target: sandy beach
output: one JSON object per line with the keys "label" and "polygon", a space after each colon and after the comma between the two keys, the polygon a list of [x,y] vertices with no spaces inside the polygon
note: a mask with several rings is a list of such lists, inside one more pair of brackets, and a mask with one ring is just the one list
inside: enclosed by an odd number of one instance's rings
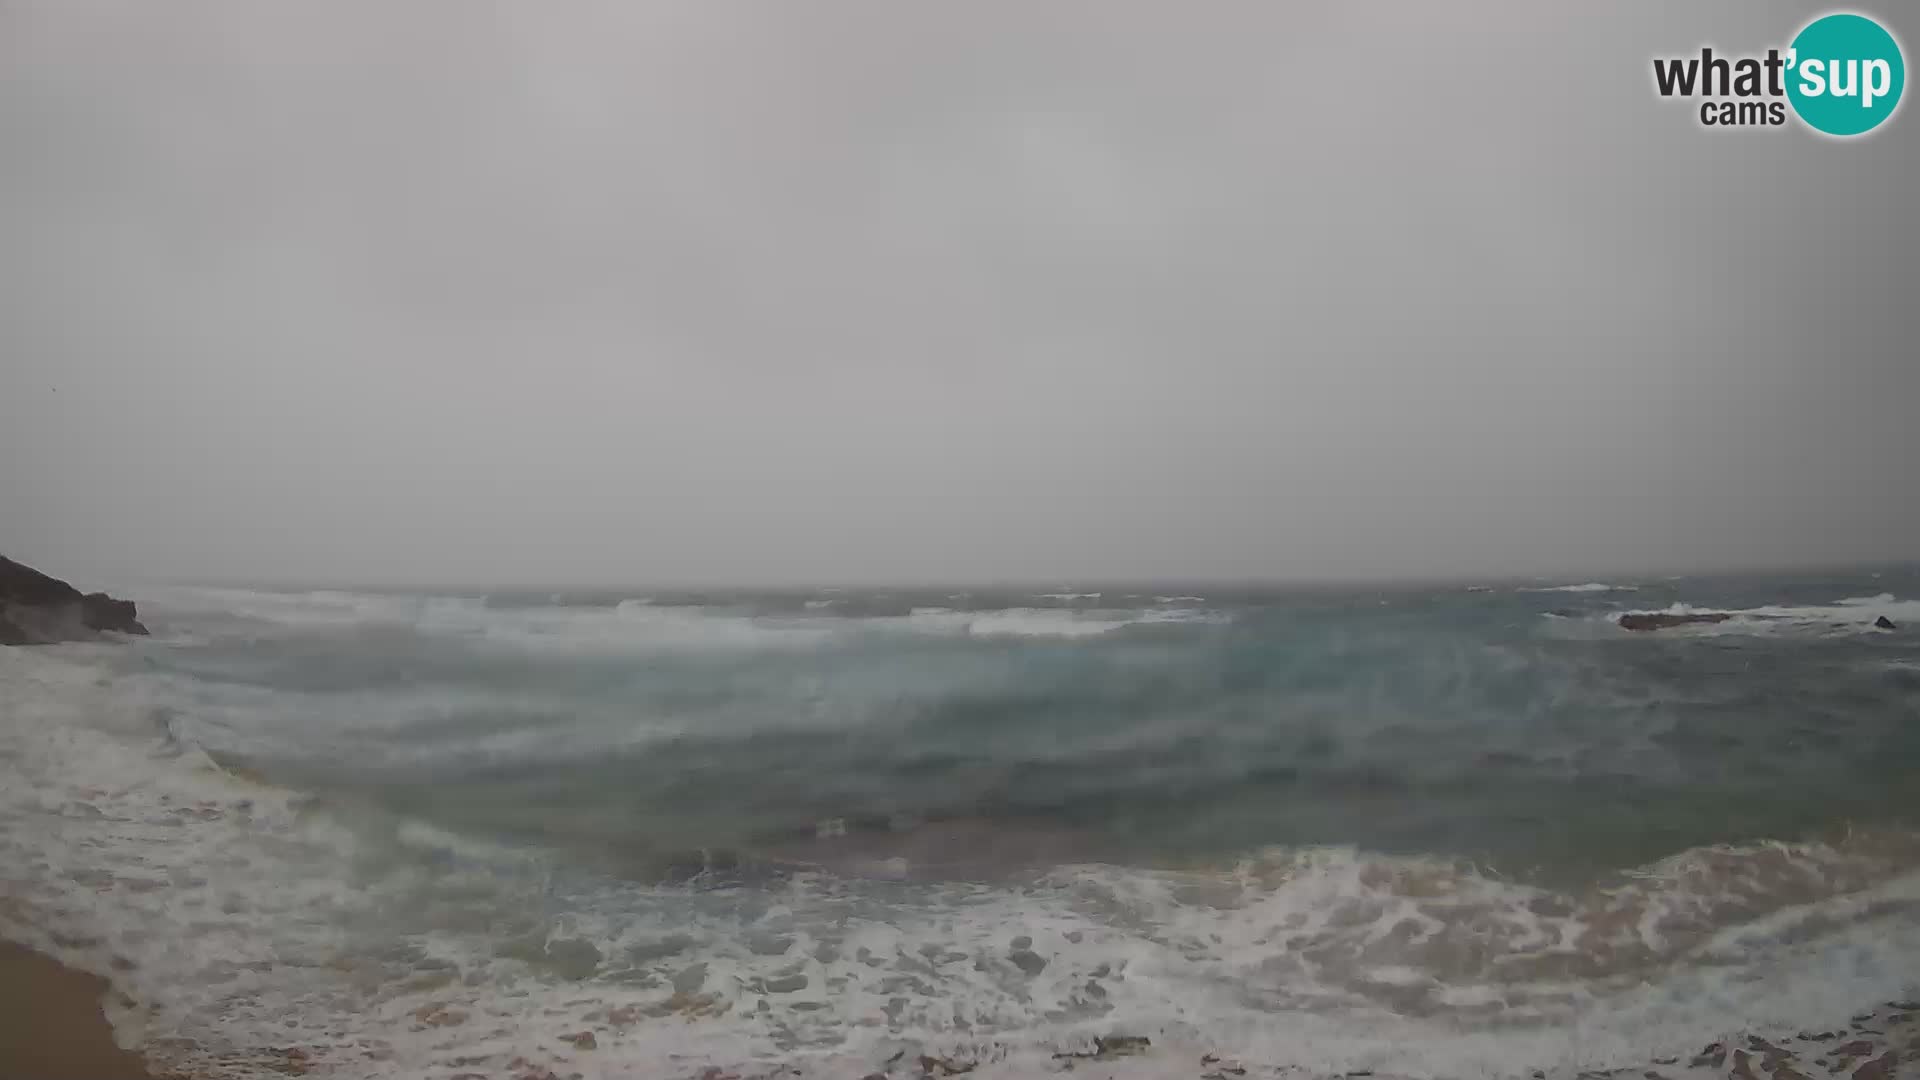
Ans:
{"label": "sandy beach", "polygon": [[102,1011],[102,998],[109,991],[105,980],[68,968],[37,952],[0,940],[0,1078],[7,1080],[156,1080],[138,1056],[117,1046]]}

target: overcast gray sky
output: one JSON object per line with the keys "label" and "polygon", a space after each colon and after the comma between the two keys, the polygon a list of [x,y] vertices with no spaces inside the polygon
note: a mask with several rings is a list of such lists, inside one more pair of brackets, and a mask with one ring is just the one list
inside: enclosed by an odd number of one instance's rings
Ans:
{"label": "overcast gray sky", "polygon": [[[1651,56],[1784,45],[1815,6],[1475,3],[966,3],[89,3],[0,0],[0,551],[66,574],[148,579],[626,583],[1531,574],[1920,557],[1920,213],[1913,204],[1920,122],[1911,105],[1867,140],[1827,141],[1800,129],[1705,132],[1689,106],[1653,96]],[[1914,48],[1915,12],[1883,3],[1879,14]]]}

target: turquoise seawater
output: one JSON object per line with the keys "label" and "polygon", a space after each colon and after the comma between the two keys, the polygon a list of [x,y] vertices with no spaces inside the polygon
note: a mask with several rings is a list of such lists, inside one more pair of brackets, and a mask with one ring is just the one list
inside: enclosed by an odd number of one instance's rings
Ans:
{"label": "turquoise seawater", "polygon": [[[1317,1068],[1380,1067],[1433,1076],[1630,1060],[1728,1022],[1812,1023],[1820,1003],[1902,992],[1920,963],[1920,569],[1896,568],[1775,576],[1329,588],[1068,584],[1035,589],[301,591],[172,587],[134,592],[152,640],[15,652],[0,659],[0,849],[11,869],[0,930],[116,974],[132,1039],[178,1037],[185,1060],[297,1041],[338,1075],[457,1075],[459,1058],[554,1060],[556,1025],[599,1031],[595,1076],[670,1075],[692,1062],[786,1064],[832,1076],[907,1047],[985,1047],[1008,1060],[1121,1028]],[[1633,634],[1614,619],[1638,610],[1729,612],[1725,621]]]}

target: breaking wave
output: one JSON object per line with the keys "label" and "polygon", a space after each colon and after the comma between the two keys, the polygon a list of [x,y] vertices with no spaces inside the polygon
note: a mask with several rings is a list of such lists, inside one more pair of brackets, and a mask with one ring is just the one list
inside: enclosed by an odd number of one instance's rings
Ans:
{"label": "breaking wave", "polygon": [[1122,1031],[1174,1049],[1116,1074],[1186,1076],[1202,1051],[1309,1072],[1479,1077],[1639,1065],[1730,1029],[1834,1026],[1862,1004],[1920,992],[1920,832],[1906,796],[1920,688],[1907,635],[1853,632],[1920,613],[1888,593],[1826,603],[1723,606],[1764,631],[1660,647],[1610,629],[1601,592],[1550,622],[1512,592],[1425,599],[1326,596],[1299,613],[1165,593],[1125,609],[1078,589],[1054,607],[917,604],[898,614],[843,615],[635,601],[502,606],[484,598],[180,590],[152,600],[153,641],[0,653],[0,932],[113,981],[110,1016],[122,1040],[193,1074],[434,1077],[541,1070],[592,1077],[695,1077],[708,1064],[822,1077],[869,1074],[900,1052],[965,1055],[984,1079],[1056,1070],[1050,1055]]}

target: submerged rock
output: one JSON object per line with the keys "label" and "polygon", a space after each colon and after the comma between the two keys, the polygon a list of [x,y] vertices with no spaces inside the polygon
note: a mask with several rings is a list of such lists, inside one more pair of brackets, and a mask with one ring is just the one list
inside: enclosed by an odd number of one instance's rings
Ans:
{"label": "submerged rock", "polygon": [[1722,1043],[1717,1042],[1709,1044],[1689,1062],[1692,1068],[1719,1068],[1724,1064],[1727,1056],[1727,1049]]}
{"label": "submerged rock", "polygon": [[692,994],[703,988],[708,975],[708,963],[700,962],[686,967],[672,977],[672,984],[677,994]]}
{"label": "submerged rock", "polygon": [[917,1061],[921,1077],[948,1077],[962,1075],[973,1071],[976,1066],[974,1062],[957,1061],[951,1058],[921,1055]]}
{"label": "submerged rock", "polygon": [[1022,949],[1011,952],[1008,959],[1029,977],[1036,977],[1045,969],[1048,963],[1047,959],[1029,950]]}
{"label": "submerged rock", "polygon": [[90,639],[103,632],[147,635],[147,629],[137,621],[135,604],[100,593],[83,594],[69,584],[0,555],[0,645],[26,645]]}
{"label": "submerged rock", "polygon": [[1891,621],[1888,617],[1882,615],[1877,617],[1873,625],[1879,629],[1890,630],[1897,629],[1896,624]]}
{"label": "submerged rock", "polygon": [[1078,1059],[1111,1060],[1149,1052],[1152,1045],[1150,1037],[1119,1034],[1094,1038],[1091,1050],[1062,1052],[1052,1055],[1056,1060]]}
{"label": "submerged rock", "polygon": [[1898,1057],[1897,1052],[1890,1050],[1879,1057],[1865,1063],[1853,1072],[1853,1080],[1893,1080],[1897,1077]]}
{"label": "submerged rock", "polygon": [[1715,624],[1727,621],[1732,617],[1728,612],[1694,612],[1684,613],[1662,612],[1628,612],[1620,615],[1616,621],[1622,629],[1632,631],[1649,631],[1691,624]]}

